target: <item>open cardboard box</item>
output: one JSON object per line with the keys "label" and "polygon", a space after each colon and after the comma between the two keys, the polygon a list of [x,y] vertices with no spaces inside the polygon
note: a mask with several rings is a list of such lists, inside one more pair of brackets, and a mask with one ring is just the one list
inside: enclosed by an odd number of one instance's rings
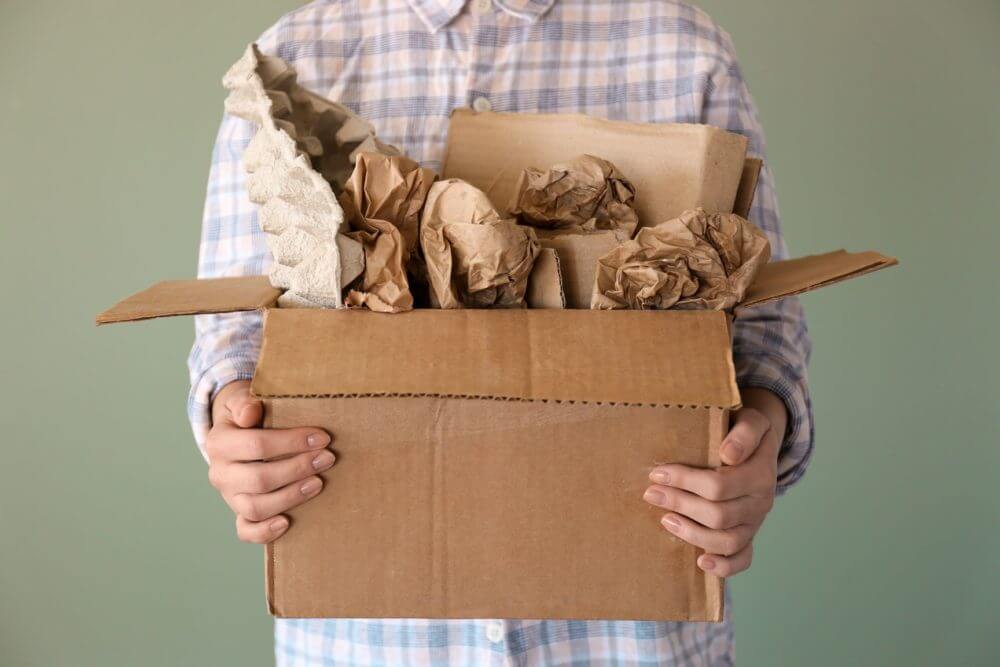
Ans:
{"label": "open cardboard box", "polygon": [[[419,310],[390,316],[366,311],[281,309],[266,276],[164,282],[126,299],[97,317],[100,324],[166,316],[256,310],[264,311],[263,345],[251,391],[264,400],[267,427],[320,426],[334,433],[338,461],[321,496],[290,512],[292,529],[265,550],[268,609],[279,617],[556,618],[720,621],[723,611],[723,581],[696,568],[698,550],[671,537],[658,524],[661,512],[641,500],[650,467],[665,461],[715,467],[730,411],[741,406],[732,357],[730,314],[715,311]],[[444,176],[465,178],[502,201],[522,167],[550,164],[588,151],[612,161],[637,184],[640,220],[650,224],[699,205],[709,210],[748,210],[759,163],[745,161],[746,139],[706,126],[629,124],[572,116],[523,116],[458,112],[453,116]],[[740,307],[747,307],[847,279],[894,264],[896,260],[874,253],[838,252],[767,264]]]}

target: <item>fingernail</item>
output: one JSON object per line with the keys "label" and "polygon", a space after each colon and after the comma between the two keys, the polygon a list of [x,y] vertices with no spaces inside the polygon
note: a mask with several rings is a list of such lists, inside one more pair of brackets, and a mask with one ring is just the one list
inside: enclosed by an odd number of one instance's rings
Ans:
{"label": "fingernail", "polygon": [[330,436],[325,433],[315,433],[307,436],[307,443],[309,448],[316,449],[327,446],[330,442]]}
{"label": "fingernail", "polygon": [[669,475],[666,471],[658,470],[653,470],[649,476],[651,480],[657,483],[666,485],[669,484]]}
{"label": "fingernail", "polygon": [[305,496],[311,496],[319,492],[323,482],[317,478],[311,478],[301,485],[300,492]]}
{"label": "fingernail", "polygon": [[743,451],[742,447],[738,444],[734,442],[727,442],[725,448],[725,452],[727,456],[730,460],[740,460]]}
{"label": "fingernail", "polygon": [[283,517],[279,517],[270,522],[269,529],[274,533],[278,533],[283,531],[287,528],[288,524],[288,520]]}
{"label": "fingernail", "polygon": [[681,527],[681,524],[678,518],[675,515],[669,514],[664,516],[661,520],[663,526],[670,531],[675,533],[679,531]]}
{"label": "fingernail", "polygon": [[709,571],[714,569],[716,565],[715,561],[712,557],[708,556],[704,556],[700,559],[699,566],[704,570]]}
{"label": "fingernail", "polygon": [[650,488],[646,491],[643,497],[646,502],[656,505],[662,504],[665,500],[665,495],[659,490]]}
{"label": "fingernail", "polygon": [[322,471],[327,469],[332,466],[335,460],[335,456],[329,451],[324,451],[317,455],[315,459],[313,459],[312,464],[313,468],[317,471]]}

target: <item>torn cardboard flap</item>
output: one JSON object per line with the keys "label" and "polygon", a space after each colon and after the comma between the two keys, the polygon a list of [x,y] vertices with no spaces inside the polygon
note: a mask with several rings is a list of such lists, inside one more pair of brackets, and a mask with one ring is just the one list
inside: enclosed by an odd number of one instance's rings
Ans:
{"label": "torn cardboard flap", "polygon": [[96,317],[97,325],[172,316],[258,310],[274,305],[281,293],[279,289],[272,287],[267,276],[247,276],[243,277],[162,281],[119,302]]}
{"label": "torn cardboard flap", "polygon": [[740,405],[729,341],[728,315],[714,311],[679,312],[666,317],[661,313],[630,311],[607,312],[576,310],[416,310],[391,316],[341,310],[270,309],[266,314],[262,349],[251,391],[258,396],[428,395],[550,401],[569,401],[732,408]]}

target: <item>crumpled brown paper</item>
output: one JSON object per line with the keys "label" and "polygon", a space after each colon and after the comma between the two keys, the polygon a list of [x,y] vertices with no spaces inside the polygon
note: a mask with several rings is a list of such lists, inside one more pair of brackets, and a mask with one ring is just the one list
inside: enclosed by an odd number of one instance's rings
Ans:
{"label": "crumpled brown paper", "polygon": [[435,182],[428,195],[422,216],[421,243],[426,263],[433,305],[446,309],[459,308],[514,307],[523,305],[527,283],[539,246],[533,230],[516,224],[515,219],[502,217],[482,191],[458,178]]}
{"label": "crumpled brown paper", "polygon": [[633,240],[625,242],[599,260],[591,306],[595,309],[731,309],[742,300],[747,289],[770,257],[769,243],[763,232],[747,220],[734,214],[709,214],[699,208],[684,212],[680,217],[640,230]]}
{"label": "crumpled brown paper", "polygon": [[638,223],[638,217],[633,207],[635,188],[617,169],[611,162],[585,154],[564,163],[554,165],[546,170],[530,168],[521,171],[511,212],[519,216],[522,223],[552,229],[579,228],[583,230],[614,230],[621,240],[631,238]]}
{"label": "crumpled brown paper", "polygon": [[339,200],[352,231],[347,235],[363,244],[365,256],[365,270],[360,284],[349,292],[346,299],[348,305],[356,307],[365,306],[377,312],[398,312],[413,309],[413,299],[407,276],[407,266],[419,261],[419,219],[427,194],[436,178],[434,172],[403,156],[389,156],[377,153],[363,152],[358,154],[355,168]]}

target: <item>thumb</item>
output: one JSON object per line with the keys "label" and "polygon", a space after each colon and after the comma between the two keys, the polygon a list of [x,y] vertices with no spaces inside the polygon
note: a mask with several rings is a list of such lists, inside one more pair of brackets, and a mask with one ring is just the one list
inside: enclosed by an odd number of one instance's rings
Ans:
{"label": "thumb", "polygon": [[754,408],[742,408],[734,414],[730,430],[720,445],[720,457],[723,464],[728,465],[737,465],[747,460],[756,450],[771,426],[764,414]]}
{"label": "thumb", "polygon": [[232,388],[224,397],[224,407],[231,422],[239,428],[252,428],[261,424],[263,416],[263,407],[261,401],[250,394],[249,383],[242,382],[237,386]]}

